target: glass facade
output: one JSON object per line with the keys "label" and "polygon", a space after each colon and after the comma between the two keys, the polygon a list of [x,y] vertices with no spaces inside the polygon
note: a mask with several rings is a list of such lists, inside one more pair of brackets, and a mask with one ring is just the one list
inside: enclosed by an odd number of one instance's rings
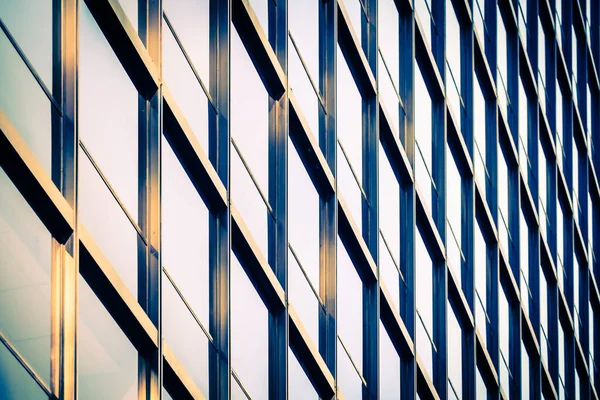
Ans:
{"label": "glass facade", "polygon": [[596,363],[600,349],[600,300],[595,251],[600,242],[600,186],[597,176],[599,130],[600,0],[471,0],[0,0],[0,399],[249,399],[598,399],[600,380]]}

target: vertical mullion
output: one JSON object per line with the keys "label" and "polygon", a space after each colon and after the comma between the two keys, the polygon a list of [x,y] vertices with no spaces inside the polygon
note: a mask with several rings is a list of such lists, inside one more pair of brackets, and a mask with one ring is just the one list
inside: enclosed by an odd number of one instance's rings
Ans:
{"label": "vertical mullion", "polygon": [[[138,287],[138,300],[159,332],[158,348],[150,355],[140,355],[140,399],[160,399],[161,388],[162,354],[160,311],[161,275],[160,255],[160,149],[162,126],[162,96],[160,86],[153,95],[147,99],[139,95],[139,186],[140,200],[139,215],[140,227],[148,244],[144,245],[138,241],[139,254]],[[138,15],[140,36],[152,58],[158,66],[160,72],[161,48],[162,7],[161,0],[139,0]]]}
{"label": "vertical mullion", "polygon": [[[377,94],[362,98],[363,123],[362,136],[363,157],[363,175],[362,179],[367,198],[362,201],[362,229],[364,238],[374,261],[378,265],[379,226],[378,221],[378,155],[379,149],[378,96]],[[363,398],[374,399],[379,398],[379,284],[379,278],[375,281],[363,283],[363,355],[363,372],[367,385],[366,392],[363,388]],[[373,74],[377,79],[378,49],[377,26],[377,0],[366,0],[366,6],[367,16],[362,18],[362,46]]]}
{"label": "vertical mullion", "polygon": [[228,206],[225,210],[210,213],[209,222],[209,270],[210,292],[210,313],[209,330],[214,342],[214,346],[209,346],[209,390],[213,398],[221,400],[229,399],[231,388],[230,300],[230,254],[231,242],[230,229],[231,225],[230,200],[230,131],[229,127],[230,109],[230,63],[231,1],[210,0],[210,74],[209,91],[215,103],[216,109],[209,107],[209,158],[226,190]]}
{"label": "vertical mullion", "polygon": [[[415,209],[415,188],[414,183],[400,183],[400,215],[404,217],[400,219],[400,268],[406,284],[400,286],[400,315],[413,342],[416,336],[416,329],[415,252],[415,224],[416,220]],[[404,113],[400,112],[400,119],[399,136],[411,165],[414,169],[415,161],[415,145],[414,122],[415,103],[414,86],[414,71],[416,67],[415,54],[415,11],[406,7],[401,7],[399,11],[399,41],[400,67],[399,86],[400,96],[404,103]],[[401,358],[401,399],[406,400],[413,399],[416,391],[416,357],[410,358]]]}
{"label": "vertical mullion", "polygon": [[[268,261],[282,286],[287,293],[287,246],[288,242],[287,229],[287,162],[289,106],[286,87],[285,93],[278,99],[269,98],[269,203],[273,207],[275,219],[269,219],[269,248]],[[287,377],[289,328],[288,323],[288,311],[287,307],[275,314],[269,312],[269,399],[287,399]],[[269,40],[284,71],[287,76],[287,49],[288,45],[287,0],[278,0],[277,2],[269,1]]]}
{"label": "vertical mullion", "polygon": [[53,109],[52,116],[52,178],[73,210],[74,216],[74,230],[72,236],[64,246],[52,239],[52,266],[51,289],[52,308],[51,321],[51,391],[59,398],[69,400],[76,398],[76,347],[78,262],[77,207],[76,185],[77,181],[77,133],[76,129],[77,67],[77,25],[78,21],[77,0],[52,0],[53,48],[53,93],[63,112],[62,119]]}

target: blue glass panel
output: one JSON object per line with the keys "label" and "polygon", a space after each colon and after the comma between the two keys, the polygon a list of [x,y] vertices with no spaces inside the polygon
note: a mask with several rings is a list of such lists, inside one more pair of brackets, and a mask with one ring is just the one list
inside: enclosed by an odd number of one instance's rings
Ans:
{"label": "blue glass panel", "polygon": [[78,82],[78,120],[80,137],[129,212],[135,220],[138,216],[138,93],[87,8],[82,2],[80,17],[80,36]]}
{"label": "blue glass panel", "polygon": [[77,370],[78,374],[78,397],[91,400],[110,399],[134,400],[138,398],[138,353],[82,277],[79,277],[79,316],[77,352],[78,356]]}
{"label": "blue glass panel", "polygon": [[192,183],[167,142],[163,136],[162,147],[162,191],[161,195],[162,207],[162,262],[194,311],[206,327],[209,322],[209,235],[208,222],[209,214],[207,209]]}
{"label": "blue glass panel", "polygon": [[[51,235],[2,169],[0,169],[0,331],[29,364],[45,383],[50,384],[51,311]],[[0,361],[0,371],[3,365],[7,365],[6,374],[12,374],[12,367],[8,369],[8,362]],[[5,389],[10,393],[19,391],[11,386]]]}
{"label": "blue glass panel", "polygon": [[236,257],[231,253],[231,280],[230,284],[231,302],[231,352],[232,366],[252,398],[261,399],[268,399],[268,378],[269,374],[268,365],[268,311]]}

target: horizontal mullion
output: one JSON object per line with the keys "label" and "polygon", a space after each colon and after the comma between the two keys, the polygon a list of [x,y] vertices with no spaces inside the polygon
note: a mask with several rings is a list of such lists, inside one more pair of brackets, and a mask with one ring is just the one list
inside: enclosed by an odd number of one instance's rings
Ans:
{"label": "horizontal mullion", "polygon": [[[564,93],[571,97],[571,81],[569,73],[567,67],[562,47],[556,45],[556,76],[563,93]],[[561,94],[557,92],[557,95]]]}
{"label": "horizontal mullion", "polygon": [[179,361],[167,343],[163,339],[162,348],[164,365],[163,373],[164,385],[169,394],[175,398],[180,399],[203,400],[206,398],[195,383],[192,378]]}
{"label": "horizontal mullion", "polygon": [[[523,304],[521,304],[521,319],[522,335],[523,341],[528,349],[528,353],[531,354],[530,352],[534,352],[535,359],[540,359],[540,346],[538,341],[533,327],[530,320],[523,307]],[[528,301],[530,299],[521,299],[524,301]]]}
{"label": "horizontal mullion", "polygon": [[538,4],[539,4],[539,16],[542,22],[542,24],[545,30],[545,34],[555,39],[556,37],[556,31],[554,21],[554,13],[552,10],[549,0],[540,0]]}
{"label": "horizontal mullion", "polygon": [[292,305],[288,303],[289,331],[289,344],[298,359],[305,369],[306,374],[317,390],[320,398],[331,398],[335,393],[335,381],[331,373],[315,345],[310,338],[299,317]]}
{"label": "horizontal mullion", "polygon": [[[457,279],[451,266],[447,263],[448,299],[451,303],[453,309],[458,316],[461,322],[460,326],[469,330],[475,328],[475,320],[462,290],[460,283]],[[459,264],[456,268],[462,268]]]}
{"label": "horizontal mullion", "polygon": [[440,399],[435,387],[424,366],[418,354],[416,355],[417,375],[417,391],[420,398],[424,398],[434,400],[438,400]]}
{"label": "horizontal mullion", "polygon": [[417,226],[423,237],[424,242],[434,263],[443,262],[446,260],[444,244],[440,236],[436,225],[429,211],[425,206],[424,200],[419,188],[415,184],[416,202],[415,200]]}
{"label": "horizontal mullion", "polygon": [[125,285],[118,273],[107,259],[84,226],[80,225],[78,230],[80,245],[80,273],[119,326],[140,353],[147,355],[158,348],[158,331],[129,289]]}
{"label": "horizontal mullion", "polygon": [[502,15],[503,19],[496,22],[499,23],[504,23],[507,33],[509,34],[514,32],[518,35],[518,24],[517,15],[515,10],[513,6],[513,2],[510,0],[498,0],[498,5]]}
{"label": "horizontal mullion", "polygon": [[319,193],[323,197],[327,197],[335,192],[335,179],[323,154],[319,146],[317,141],[313,135],[307,122],[293,93],[289,91],[289,125],[290,123],[289,135],[312,181]]}
{"label": "horizontal mullion", "polygon": [[415,355],[414,343],[400,316],[398,311],[391,300],[391,296],[387,290],[383,282],[380,282],[380,317],[386,331],[401,358],[406,359],[412,359]]}
{"label": "horizontal mullion", "polygon": [[415,12],[414,38],[415,42],[415,57],[432,100],[440,100],[445,98],[445,87],[432,52],[428,44],[419,19]]}
{"label": "horizontal mullion", "polygon": [[488,101],[490,97],[495,100],[497,96],[497,90],[494,77],[488,63],[486,55],[477,30],[474,30],[474,64],[477,77],[483,89],[483,93],[487,94]]}
{"label": "horizontal mullion", "polygon": [[586,51],[588,66],[588,74],[587,81],[592,84],[593,92],[600,93],[600,82],[597,68],[590,45],[590,43],[586,41]]}
{"label": "horizontal mullion", "polygon": [[460,170],[461,177],[468,179],[474,176],[474,169],[470,154],[461,132],[449,107],[447,107],[447,141],[454,160]]}
{"label": "horizontal mullion", "polygon": [[392,128],[385,106],[380,101],[379,106],[380,140],[389,162],[395,174],[399,184],[406,185],[414,183],[413,171],[403,146],[399,139],[399,135]]}
{"label": "horizontal mullion", "polygon": [[160,80],[158,70],[132,23],[128,19],[118,0],[85,0],[86,4],[104,35],[140,94],[146,99],[150,99],[158,88]]}
{"label": "horizontal mullion", "polygon": [[586,379],[589,375],[589,371],[587,363],[587,355],[584,355],[584,354],[580,341],[578,337],[574,336],[574,340],[576,345],[576,365],[582,374]]}
{"label": "horizontal mullion", "polygon": [[598,287],[596,278],[593,270],[588,270],[588,274],[590,283],[590,299],[595,306],[600,306],[600,292]]}
{"label": "horizontal mullion", "polygon": [[[520,76],[524,83],[524,87],[529,92],[527,97],[536,96],[534,97],[539,98],[538,93],[536,74],[534,72],[528,54],[522,44],[519,47],[519,66]],[[522,43],[522,39],[520,35],[519,36],[520,45]]]}
{"label": "horizontal mullion", "polygon": [[377,91],[377,84],[361,45],[360,40],[357,36],[353,28],[349,17],[342,1],[338,1],[338,41],[343,54],[350,68],[352,74],[363,97],[368,97],[376,95]]}
{"label": "horizontal mullion", "polygon": [[557,153],[556,146],[554,142],[554,138],[552,133],[545,113],[540,103],[538,102],[539,125],[540,127],[539,132],[539,136],[544,150],[544,154],[548,162],[556,161],[557,157]]}
{"label": "horizontal mullion", "polygon": [[498,103],[497,109],[498,121],[498,139],[509,168],[517,167],[519,163],[518,160],[518,152],[511,134],[511,131],[505,116]]}
{"label": "horizontal mullion", "polygon": [[573,203],[571,199],[570,191],[568,190],[565,178],[561,169],[557,167],[557,192],[558,198],[563,208],[563,212],[568,216],[572,216],[573,212]]}
{"label": "horizontal mullion", "polygon": [[582,268],[587,270],[589,264],[588,263],[589,258],[587,252],[587,247],[584,241],[582,233],[579,225],[574,218],[574,243],[575,251],[580,253],[583,262],[581,263],[584,264]]}
{"label": "horizontal mullion", "polygon": [[232,249],[238,257],[240,262],[266,306],[273,314],[285,308],[285,292],[264,256],[261,252],[250,231],[243,220],[241,215],[235,206],[230,204],[232,234],[231,235]]}
{"label": "horizontal mullion", "polygon": [[[473,21],[471,12],[471,8],[467,0],[452,0],[452,5],[453,3],[454,8],[457,12],[459,21],[459,25],[466,26],[471,26]],[[445,11],[448,12],[450,11]]]}
{"label": "horizontal mullion", "polygon": [[554,284],[558,282],[558,279],[554,262],[547,243],[545,238],[541,235],[539,235],[540,243],[540,252],[541,264],[545,277],[549,284]]}
{"label": "horizontal mullion", "polygon": [[499,379],[498,375],[483,339],[480,334],[478,329],[475,329],[476,349],[476,359],[477,365],[488,387],[492,386],[496,390],[499,386]]}
{"label": "horizontal mullion", "polygon": [[541,365],[542,375],[542,392],[545,399],[549,399],[558,400],[558,396],[553,382],[549,372],[546,365],[542,361]]}
{"label": "horizontal mullion", "polygon": [[55,239],[62,244],[66,243],[74,229],[74,214],[73,210],[42,166],[28,147],[23,139],[0,108],[0,165],[19,191]]}
{"label": "horizontal mullion", "polygon": [[539,217],[537,211],[536,203],[534,201],[528,186],[523,177],[522,173],[519,174],[520,178],[521,200],[521,205],[525,210],[525,215],[529,223],[529,229],[535,229],[539,228],[540,223]]}
{"label": "horizontal mullion", "polygon": [[342,196],[338,192],[338,225],[339,233],[344,245],[352,260],[354,265],[364,284],[368,284],[377,281],[377,267],[367,246],[358,229]]}
{"label": "horizontal mullion", "polygon": [[499,260],[500,278],[502,285],[507,292],[509,299],[514,303],[520,302],[520,291],[516,281],[512,270],[505,255],[503,250],[499,246]]}
{"label": "horizontal mullion", "polygon": [[199,142],[167,87],[163,84],[164,124],[164,134],[187,173],[194,186],[209,208],[215,213],[227,208],[227,192],[216,171]]}
{"label": "horizontal mullion", "polygon": [[574,328],[573,319],[568,305],[564,294],[560,286],[558,291],[559,295],[558,297],[559,309],[559,319],[562,323],[563,328],[567,328],[565,332],[567,334],[574,334]]}
{"label": "horizontal mullion", "polygon": [[485,241],[489,244],[494,244],[494,245],[498,243],[498,232],[495,225],[492,215],[490,211],[487,203],[482,194],[482,190],[476,180],[474,180],[475,192],[476,220],[481,224],[485,231],[487,240]]}
{"label": "horizontal mullion", "polygon": [[580,148],[588,149],[587,138],[579,110],[579,106],[573,105],[573,135]]}
{"label": "horizontal mullion", "polygon": [[278,100],[286,90],[287,86],[287,79],[284,72],[256,15],[249,1],[245,0],[232,0],[231,4],[232,14],[231,18],[248,53],[262,81],[270,95],[274,100]]}
{"label": "horizontal mullion", "polygon": [[590,191],[592,195],[592,199],[597,203],[600,203],[600,189],[598,180],[594,165],[590,158],[588,156],[587,160],[588,164],[588,175],[589,185]]}

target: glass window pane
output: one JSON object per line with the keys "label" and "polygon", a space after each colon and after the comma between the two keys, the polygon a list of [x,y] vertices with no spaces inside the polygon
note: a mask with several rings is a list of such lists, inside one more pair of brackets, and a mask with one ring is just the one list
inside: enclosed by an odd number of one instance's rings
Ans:
{"label": "glass window pane", "polygon": [[7,400],[17,400],[21,399],[36,400],[47,400],[48,396],[34,380],[7,348],[2,344],[0,344],[0,394]]}
{"label": "glass window pane", "polygon": [[85,5],[81,1],[78,85],[78,120],[80,137],[134,220],[138,217],[138,93]]}
{"label": "glass window pane", "polygon": [[29,60],[39,76],[44,82],[48,90],[52,91],[53,47],[52,41],[53,35],[53,2],[46,0],[1,0],[0,5],[0,18]]}
{"label": "glass window pane", "polygon": [[163,337],[181,364],[192,378],[194,382],[207,399],[209,396],[209,342],[202,329],[185,304],[166,275],[163,274],[162,282],[163,332]]}
{"label": "glass window pane", "polygon": [[380,216],[379,221],[380,225],[379,227],[385,237],[386,243],[395,259],[399,261],[400,255],[400,188],[394,172],[385,152],[381,144],[379,146],[379,206]]}
{"label": "glass window pane", "polygon": [[290,88],[294,95],[301,110],[296,110],[297,113],[301,113],[305,117],[312,134],[315,138],[319,138],[319,114],[320,104],[314,88],[313,84],[318,85],[318,81],[314,81],[319,75],[312,75],[313,83],[311,82],[301,61],[297,53],[292,44],[291,40],[289,40],[288,75],[288,80]]}
{"label": "glass window pane", "polygon": [[379,323],[380,341],[380,387],[380,396],[381,400],[395,400],[400,399],[400,388],[401,384],[400,371],[400,358],[395,348],[382,323]]}
{"label": "glass window pane", "polygon": [[454,392],[456,398],[462,398],[462,330],[452,308],[448,302],[447,306],[448,314],[448,335],[447,340],[449,345],[448,348],[448,378],[451,384],[452,391]]}
{"label": "glass window pane", "polygon": [[362,326],[363,322],[362,317],[362,293],[363,289],[362,282],[341,240],[338,235],[337,256],[337,314],[337,331],[358,369],[362,371],[362,355],[363,337]]}
{"label": "glass window pane", "polygon": [[[163,0],[163,9],[182,43],[196,70],[206,86],[209,82],[209,38],[210,34],[209,13],[209,0]],[[163,25],[163,31],[166,36],[171,34],[167,32],[167,27]],[[163,53],[163,60],[166,60],[166,54]]]}
{"label": "glass window pane", "polygon": [[[293,0],[288,0],[288,19],[289,28],[294,38],[296,44],[312,78],[316,84],[318,84],[319,70],[319,1]],[[292,47],[290,46],[290,55],[292,55]]]}
{"label": "glass window pane", "polygon": [[[46,384],[50,384],[51,313],[51,235],[2,169],[0,169],[0,331],[28,363]],[[19,392],[14,388],[8,388],[12,391]],[[0,361],[0,366],[4,365],[4,361]]]}
{"label": "glass window pane", "polygon": [[[378,3],[378,18],[377,25],[379,29],[378,42],[380,50],[383,55],[393,83],[397,88],[399,84],[399,65],[400,61],[399,42],[399,17],[397,8],[394,0],[380,0]],[[380,75],[383,69],[380,68]]]}
{"label": "glass window pane", "polygon": [[78,192],[79,220],[90,234],[105,256],[115,269],[132,294],[137,298],[138,264],[138,244],[141,240],[137,232],[104,183],[83,151],[79,151],[79,181]]}
{"label": "glass window pane", "polygon": [[134,400],[138,398],[138,353],[88,285],[84,278],[79,277],[79,315],[77,352],[78,356],[78,398],[95,400],[106,399],[115,399]]}
{"label": "glass window pane", "polygon": [[312,399],[317,400],[319,397],[303,369],[292,350],[288,348],[289,388],[288,386],[289,400],[307,400]]}
{"label": "glass window pane", "polygon": [[270,215],[262,198],[236,151],[231,150],[231,195],[233,202],[239,211],[253,238],[258,245],[264,257],[268,257],[268,219]]}
{"label": "glass window pane", "polygon": [[[340,341],[338,339],[337,346],[337,376],[338,390],[341,390],[345,399],[350,400],[362,400],[362,382],[357,372]],[[354,360],[355,364],[358,361]]]}
{"label": "glass window pane", "polygon": [[231,302],[231,350],[232,366],[252,398],[261,399],[268,399],[268,378],[269,374],[268,365],[268,311],[235,255],[231,254],[231,280],[230,284]]}
{"label": "glass window pane", "polygon": [[289,300],[300,318],[304,327],[307,331],[314,344],[318,347],[319,341],[319,314],[320,304],[313,290],[318,290],[318,286],[313,285],[312,289],[302,270],[298,264],[291,250],[288,254],[288,288]]}
{"label": "glass window pane", "polygon": [[319,196],[293,144],[289,140],[288,145],[288,229],[289,241],[313,285],[318,288],[319,282],[320,239],[319,226]]}
{"label": "glass window pane", "polygon": [[264,194],[268,195],[269,135],[268,116],[269,96],[236,30],[232,28],[231,44],[231,134]]}
{"label": "glass window pane", "polygon": [[162,206],[161,210],[162,218],[162,262],[188,302],[204,325],[208,327],[209,319],[209,233],[208,210],[167,141],[163,137],[162,144],[162,189],[161,196]]}
{"label": "glass window pane", "polygon": [[[52,107],[50,101],[24,63],[4,33],[0,29],[0,87],[0,108],[5,114],[48,175],[51,176],[51,151],[52,147],[51,120]],[[19,1],[14,0],[15,4]]]}
{"label": "glass window pane", "polygon": [[[180,49],[174,37],[165,22],[163,25],[163,39],[162,43],[163,59],[163,79],[172,94],[175,101],[204,151],[208,153],[209,146],[208,133],[208,114],[210,105],[201,86]],[[208,85],[208,78],[203,84]]]}

